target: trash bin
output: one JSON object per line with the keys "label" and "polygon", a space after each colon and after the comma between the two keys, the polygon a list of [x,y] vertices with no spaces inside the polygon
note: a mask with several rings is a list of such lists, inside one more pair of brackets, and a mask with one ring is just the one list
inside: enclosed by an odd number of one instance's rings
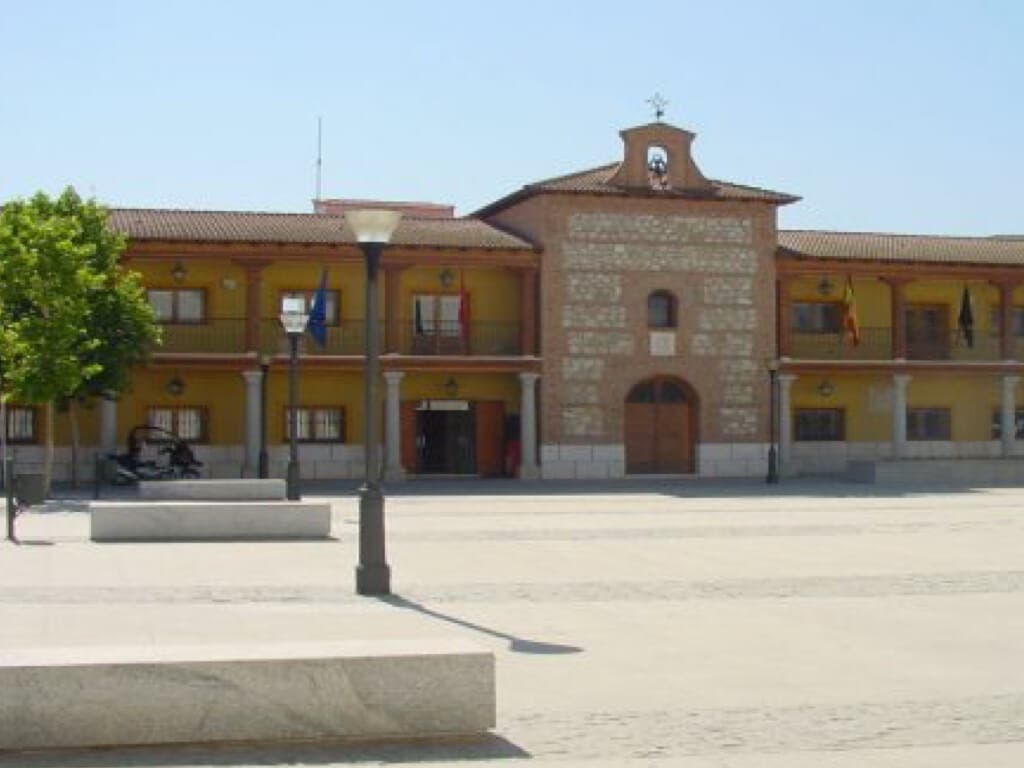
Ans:
{"label": "trash bin", "polygon": [[15,495],[20,503],[24,505],[28,505],[39,504],[45,501],[45,496],[44,479],[42,473],[29,473],[27,474],[16,474],[14,480],[14,487]]}

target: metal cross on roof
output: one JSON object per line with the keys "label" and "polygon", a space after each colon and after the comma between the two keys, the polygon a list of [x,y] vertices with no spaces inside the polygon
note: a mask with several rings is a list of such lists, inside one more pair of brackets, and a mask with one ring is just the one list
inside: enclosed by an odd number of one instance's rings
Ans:
{"label": "metal cross on roof", "polygon": [[660,93],[656,92],[652,97],[646,100],[646,103],[648,103],[654,111],[656,120],[661,121],[661,120],[665,113],[665,108],[669,102]]}

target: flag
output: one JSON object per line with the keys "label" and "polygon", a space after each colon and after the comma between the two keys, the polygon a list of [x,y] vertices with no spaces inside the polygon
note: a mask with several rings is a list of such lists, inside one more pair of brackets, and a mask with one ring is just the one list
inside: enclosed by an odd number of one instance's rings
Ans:
{"label": "flag", "polygon": [[423,335],[424,331],[421,301],[419,297],[414,297],[414,330],[416,335]]}
{"label": "flag", "polygon": [[314,296],[307,326],[307,330],[321,348],[326,346],[327,324],[326,310],[328,269],[323,268],[319,286]]}
{"label": "flag", "polygon": [[843,300],[843,315],[842,322],[845,335],[848,335],[854,346],[858,346],[860,342],[860,335],[859,326],[856,313],[855,298],[852,283],[852,278],[848,275],[846,283]]}
{"label": "flag", "polygon": [[973,315],[971,303],[971,297],[967,286],[965,285],[962,293],[961,304],[958,320],[958,327],[968,347],[973,347],[974,336],[973,327]]}
{"label": "flag", "polygon": [[468,309],[468,303],[464,285],[464,275],[460,270],[460,287],[458,312],[459,336],[464,339],[467,337]]}

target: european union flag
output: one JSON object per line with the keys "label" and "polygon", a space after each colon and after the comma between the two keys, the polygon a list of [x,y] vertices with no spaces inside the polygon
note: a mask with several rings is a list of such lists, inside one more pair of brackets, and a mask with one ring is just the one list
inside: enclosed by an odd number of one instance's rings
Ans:
{"label": "european union flag", "polygon": [[314,297],[308,321],[307,330],[321,348],[325,347],[327,334],[326,315],[327,287],[328,270],[324,268],[322,272],[320,283]]}

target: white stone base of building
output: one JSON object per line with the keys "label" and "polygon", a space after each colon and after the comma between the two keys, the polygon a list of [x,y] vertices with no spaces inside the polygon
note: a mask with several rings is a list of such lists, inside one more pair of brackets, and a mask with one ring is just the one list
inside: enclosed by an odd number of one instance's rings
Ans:
{"label": "white stone base of building", "polygon": [[542,444],[540,452],[541,463],[540,467],[541,479],[606,479],[623,478],[625,474],[625,448],[623,444],[564,445],[555,444]]}
{"label": "white stone base of building", "polygon": [[[883,460],[892,459],[892,442],[839,442],[823,441],[794,443],[792,458],[789,467],[782,466],[783,475],[822,475],[846,472],[850,461]],[[904,459],[978,459],[999,458],[1003,455],[1000,440],[985,441],[907,441]],[[1016,441],[1012,455],[1018,457],[1024,456],[1024,441]]]}
{"label": "white stone base of building", "polygon": [[749,477],[764,477],[767,473],[767,464],[769,443],[702,443],[697,445],[697,461],[698,475],[702,477],[738,478]]}

